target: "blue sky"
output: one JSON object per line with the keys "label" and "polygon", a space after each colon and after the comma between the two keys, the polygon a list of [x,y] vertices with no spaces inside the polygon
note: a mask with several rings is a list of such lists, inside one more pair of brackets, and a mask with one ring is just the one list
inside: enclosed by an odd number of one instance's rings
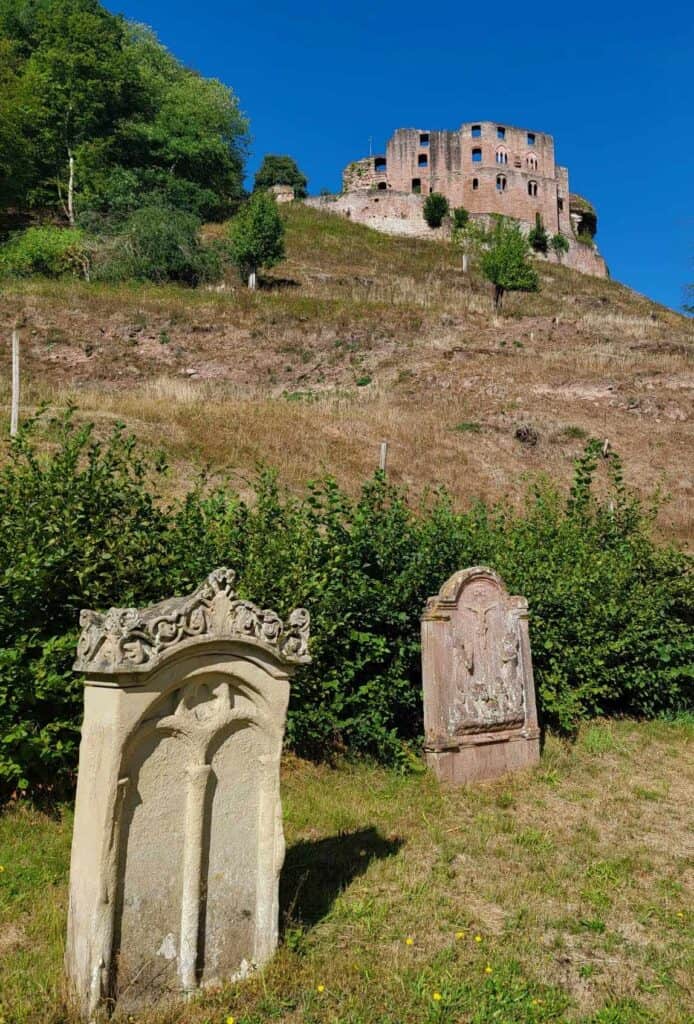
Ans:
{"label": "blue sky", "polygon": [[369,152],[369,136],[378,152],[396,127],[454,128],[464,121],[490,119],[554,134],[558,161],[569,167],[571,188],[595,203],[599,218],[598,242],[615,278],[675,309],[681,305],[683,284],[694,279],[694,5],[678,0],[657,3],[585,0],[580,6],[535,0],[417,3],[302,2],[227,3],[220,0],[109,0],[107,7],[151,26],[162,41],[185,63],[232,86],[250,120],[253,138],[250,173],[268,152],[292,154],[309,178],[310,192],[339,189],[342,165]]}

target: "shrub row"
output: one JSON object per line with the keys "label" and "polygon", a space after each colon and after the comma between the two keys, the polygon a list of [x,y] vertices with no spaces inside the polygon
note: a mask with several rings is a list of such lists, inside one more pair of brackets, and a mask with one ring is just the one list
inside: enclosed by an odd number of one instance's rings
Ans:
{"label": "shrub row", "polygon": [[[49,424],[50,452],[35,420],[13,441],[0,478],[0,788],[70,787],[75,769],[81,705],[81,681],[71,673],[80,608],[146,604],[194,588],[214,566],[228,565],[237,570],[242,595],[285,614],[297,604],[312,612],[312,665],[300,671],[293,685],[287,741],[299,754],[328,758],[338,751],[375,756],[388,763],[407,763],[421,735],[419,617],[425,601],[456,568],[487,563],[499,571],[511,590],[529,597],[536,686],[544,724],[570,732],[582,718],[598,714],[652,716],[683,709],[691,695],[693,595],[689,559],[672,547],[658,546],[648,533],[652,515],[625,489],[616,455],[602,462],[597,443],[591,442],[577,462],[574,483],[568,496],[547,482],[533,488],[521,514],[503,504],[457,512],[444,492],[412,508],[404,492],[377,475],[352,500],[329,478],[308,487],[302,498],[283,493],[271,471],[259,472],[254,502],[247,502],[231,489],[196,487],[180,501],[166,507],[158,497],[157,474],[166,471],[162,462],[145,458],[121,427],[103,443],[69,411]],[[595,496],[594,476],[604,464],[609,483]]]}

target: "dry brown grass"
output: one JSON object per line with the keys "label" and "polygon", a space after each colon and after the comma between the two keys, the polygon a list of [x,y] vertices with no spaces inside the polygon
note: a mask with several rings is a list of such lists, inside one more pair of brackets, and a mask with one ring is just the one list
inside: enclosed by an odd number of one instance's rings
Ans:
{"label": "dry brown grass", "polygon": [[[246,477],[257,460],[276,464],[291,487],[327,471],[352,491],[374,468],[381,439],[390,442],[389,464],[393,477],[417,491],[444,483],[460,502],[520,493],[525,475],[544,471],[566,482],[585,434],[606,437],[625,459],[628,481],[645,495],[660,486],[673,497],[660,516],[661,530],[690,546],[694,540],[692,461],[693,323],[613,282],[578,275],[561,267],[541,266],[541,293],[510,296],[504,316],[492,316],[487,289],[475,275],[463,277],[456,253],[445,244],[383,236],[343,220],[298,206],[288,210],[288,260],[267,277],[266,288],[253,296],[230,279],[223,291],[195,292],[173,287],[91,287],[81,283],[31,283],[5,288],[0,326],[6,335],[16,317],[22,322],[26,412],[43,398],[58,404],[70,396],[85,416],[105,422],[121,417],[151,444],[163,445],[174,459],[180,488],[202,462]],[[515,439],[516,428],[529,423],[539,434],[539,443],[530,449]],[[0,375],[7,382],[9,351],[0,349]]]}

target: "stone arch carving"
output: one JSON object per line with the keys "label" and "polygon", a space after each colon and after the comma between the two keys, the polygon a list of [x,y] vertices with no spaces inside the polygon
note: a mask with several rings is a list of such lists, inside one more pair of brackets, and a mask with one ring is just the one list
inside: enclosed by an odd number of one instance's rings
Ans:
{"label": "stone arch carving", "polygon": [[278,880],[284,853],[279,786],[279,766],[291,671],[307,659],[308,613],[298,608],[284,624],[275,613],[235,598],[232,572],[218,569],[190,598],[178,598],[142,611],[113,609],[105,615],[85,612],[76,668],[88,670],[71,874],[71,894],[67,963],[72,983],[86,1017],[105,1002],[125,1010],[156,1000],[163,992],[185,992],[242,975],[271,956],[277,942]]}

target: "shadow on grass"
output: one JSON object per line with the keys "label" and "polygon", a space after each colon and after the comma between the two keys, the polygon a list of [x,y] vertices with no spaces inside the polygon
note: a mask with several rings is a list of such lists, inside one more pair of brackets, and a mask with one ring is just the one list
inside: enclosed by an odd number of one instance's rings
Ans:
{"label": "shadow on grass", "polygon": [[300,282],[294,279],[277,277],[259,277],[258,282],[259,288],[264,291],[283,291],[300,287]]}
{"label": "shadow on grass", "polygon": [[403,839],[385,839],[374,826],[348,833],[341,833],[324,839],[299,841],[288,849],[280,881],[280,926],[283,933],[289,926],[298,924],[307,928],[315,925],[328,914],[335,899],[353,880],[365,872],[372,860],[394,856],[403,844]]}

